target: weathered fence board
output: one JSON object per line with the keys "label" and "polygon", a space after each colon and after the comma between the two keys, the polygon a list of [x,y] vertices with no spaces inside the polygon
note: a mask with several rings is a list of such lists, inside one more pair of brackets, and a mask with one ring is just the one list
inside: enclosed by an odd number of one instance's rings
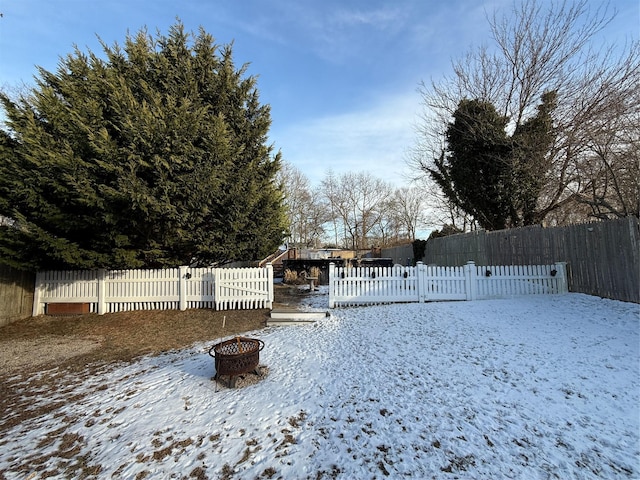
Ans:
{"label": "weathered fence board", "polygon": [[0,265],[0,326],[25,318],[30,317],[33,303],[33,294],[35,279],[35,274],[28,272],[17,270],[5,265]]}
{"label": "weathered fence board", "polygon": [[185,267],[162,269],[75,271],[50,271],[37,273],[33,307],[33,316],[45,313],[45,305],[55,303],[88,303],[91,311],[100,314],[136,310],[164,309],[213,308],[220,310],[271,308],[273,300],[273,267],[269,264],[262,268],[193,268]]}
{"label": "weathered fence board", "polygon": [[516,266],[476,266],[473,262],[469,262],[463,267],[448,267],[426,266],[420,262],[414,267],[340,267],[330,264],[329,271],[329,307],[350,305],[432,301],[441,300],[472,300],[524,295],[536,295],[562,293],[567,293],[566,266],[563,262],[550,265]]}

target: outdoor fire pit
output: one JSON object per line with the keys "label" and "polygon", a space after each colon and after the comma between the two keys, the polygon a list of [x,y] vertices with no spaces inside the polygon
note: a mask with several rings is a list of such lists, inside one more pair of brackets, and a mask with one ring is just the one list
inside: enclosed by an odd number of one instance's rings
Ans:
{"label": "outdoor fire pit", "polygon": [[222,376],[229,376],[229,388],[235,388],[236,376],[251,372],[260,375],[258,370],[259,360],[259,353],[264,347],[264,343],[262,340],[243,337],[237,337],[222,342],[212,346],[208,353],[215,359],[216,380]]}

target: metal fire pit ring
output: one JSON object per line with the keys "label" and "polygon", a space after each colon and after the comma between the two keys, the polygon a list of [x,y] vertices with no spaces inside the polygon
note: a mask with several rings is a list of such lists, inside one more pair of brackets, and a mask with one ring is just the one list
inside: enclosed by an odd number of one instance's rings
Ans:
{"label": "metal fire pit ring", "polygon": [[251,372],[259,375],[257,368],[259,364],[259,352],[263,349],[265,344],[262,340],[243,337],[236,337],[216,344],[210,348],[209,355],[214,358],[216,374],[214,378],[217,379],[222,376],[229,376],[229,388],[235,388],[236,376]]}

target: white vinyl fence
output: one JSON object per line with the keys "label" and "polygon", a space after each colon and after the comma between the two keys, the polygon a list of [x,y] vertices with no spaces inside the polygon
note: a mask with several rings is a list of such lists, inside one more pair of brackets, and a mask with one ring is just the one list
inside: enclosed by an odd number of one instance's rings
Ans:
{"label": "white vinyl fence", "polygon": [[434,301],[439,300],[471,300],[534,294],[555,294],[567,292],[566,263],[562,262],[551,265],[513,266],[476,266],[474,262],[468,262],[465,266],[453,267],[426,266],[420,262],[414,267],[406,267],[398,265],[391,267],[338,267],[333,264],[329,265],[329,307],[364,304],[369,304]]}
{"label": "white vinyl fence", "polygon": [[33,316],[44,314],[46,304],[67,303],[89,303],[89,311],[100,314],[134,310],[210,308],[218,310],[271,308],[273,300],[273,269],[271,263],[261,268],[192,268],[183,266],[178,268],[134,270],[54,271],[39,272],[36,277],[36,285],[34,297]]}

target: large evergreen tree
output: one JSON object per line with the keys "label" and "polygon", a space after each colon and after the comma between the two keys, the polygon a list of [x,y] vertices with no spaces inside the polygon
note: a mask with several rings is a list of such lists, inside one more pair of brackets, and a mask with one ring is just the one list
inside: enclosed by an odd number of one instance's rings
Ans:
{"label": "large evergreen tree", "polygon": [[494,230],[533,224],[539,221],[537,206],[547,173],[551,167],[547,154],[554,140],[554,130],[551,114],[556,105],[556,96],[554,92],[544,93],[536,115],[516,126],[512,136],[507,135],[508,118],[499,114],[491,103],[486,101],[465,99],[460,102],[446,131],[447,149],[434,163],[434,168],[429,169],[430,174],[440,187],[445,195],[454,205],[473,217],[483,229]]}
{"label": "large evergreen tree", "polygon": [[557,92],[544,92],[541,98],[542,102],[537,108],[536,115],[517,125],[511,138],[512,144],[510,163],[512,174],[512,191],[511,195],[512,209],[510,214],[513,226],[539,224],[545,216],[540,207],[540,198],[552,167],[550,152],[554,144],[557,132],[553,124],[552,114],[556,108]]}
{"label": "large evergreen tree", "polygon": [[35,87],[16,101],[0,94],[7,119],[7,131],[0,131],[0,215],[11,220],[0,226],[0,261],[27,269],[60,268],[125,268],[220,263],[232,260],[253,260],[267,255],[280,243],[286,227],[281,194],[274,179],[282,161],[266,143],[270,120],[270,106],[260,104],[255,77],[245,75],[246,67],[235,69],[231,46],[218,47],[211,36],[201,29],[196,35],[187,33],[179,22],[165,35],[150,36],[145,30],[126,38],[124,45],[103,46],[104,56],[78,51],[61,59],[55,74],[40,68]]}
{"label": "large evergreen tree", "polygon": [[435,161],[435,168],[430,170],[432,177],[440,186],[447,197],[457,206],[474,217],[482,227],[490,230],[503,228],[507,225],[510,210],[508,181],[510,174],[508,166],[509,142],[506,132],[507,118],[499,115],[489,102],[465,99],[461,101],[453,116],[454,120],[448,126],[446,135],[448,151]]}

